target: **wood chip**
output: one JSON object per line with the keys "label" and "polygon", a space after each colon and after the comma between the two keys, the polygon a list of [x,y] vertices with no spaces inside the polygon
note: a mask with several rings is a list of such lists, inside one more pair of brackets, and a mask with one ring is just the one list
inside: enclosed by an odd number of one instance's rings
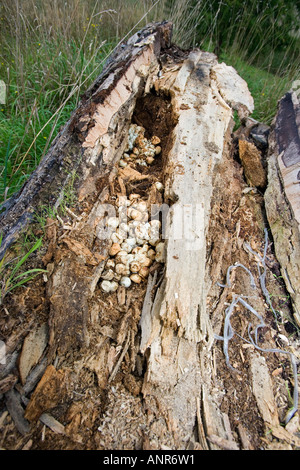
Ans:
{"label": "wood chip", "polygon": [[23,387],[23,392],[25,396],[29,394],[35,387],[38,382],[41,378],[47,366],[47,358],[44,358],[30,373],[27,377],[25,385]]}
{"label": "wood chip", "polygon": [[124,306],[126,302],[126,288],[122,286],[121,285],[118,289],[117,293],[117,297],[118,303],[120,306]]}
{"label": "wood chip", "polygon": [[252,384],[253,392],[255,398],[257,403],[258,408],[264,421],[272,423],[273,427],[279,425],[279,420],[277,407],[273,392],[273,388],[271,379],[265,358],[261,356],[255,354],[251,359]]}
{"label": "wood chip", "polygon": [[283,369],[284,368],[280,367],[276,369],[272,372],[272,376],[277,376],[281,374],[283,370]]}
{"label": "wood chip", "polygon": [[197,397],[197,417],[198,431],[199,443],[201,447],[201,449],[205,450],[209,450],[209,445],[208,447],[207,441],[205,436],[205,432],[202,421],[201,414],[201,404],[200,399],[201,398]]}
{"label": "wood chip", "polygon": [[245,450],[254,450],[254,449],[249,439],[248,438],[246,431],[242,425],[243,424],[239,424],[238,427],[237,427],[240,439],[241,439],[242,447]]}
{"label": "wood chip", "polygon": [[239,450],[239,448],[235,441],[231,441],[223,438],[212,434],[207,436],[207,439],[214,444],[225,450]]}
{"label": "wood chip", "polygon": [[47,239],[49,242],[46,254],[43,256],[42,261],[45,267],[49,262],[50,262],[54,254],[56,246],[57,232],[57,223],[56,221],[51,219],[52,218],[47,218],[47,223],[46,228],[47,226],[46,235]]}
{"label": "wood chip", "polygon": [[66,236],[63,240],[64,243],[66,243],[69,249],[78,256],[83,256],[85,259],[86,264],[92,265],[93,266],[97,266],[101,261],[105,259],[105,258],[100,255],[96,253],[92,253],[83,243],[77,241],[77,240],[67,237]]}
{"label": "wood chip", "polygon": [[127,166],[127,167],[120,169],[119,168],[119,173],[124,181],[128,181],[130,182],[135,181],[139,181],[152,178],[148,175],[144,175],[130,167]]}
{"label": "wood chip", "polygon": [[300,448],[300,441],[299,437],[295,435],[288,432],[287,430],[280,426],[275,426],[271,424],[267,423],[265,425],[269,427],[272,434],[272,435],[278,439],[283,440],[290,444],[295,445]]}

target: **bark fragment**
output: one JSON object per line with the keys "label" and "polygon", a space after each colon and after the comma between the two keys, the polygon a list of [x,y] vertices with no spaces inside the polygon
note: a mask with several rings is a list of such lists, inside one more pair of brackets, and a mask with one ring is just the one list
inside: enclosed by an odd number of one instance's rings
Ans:
{"label": "bark fragment", "polygon": [[266,210],[269,224],[271,229],[277,258],[281,266],[281,273],[293,303],[295,319],[300,326],[300,286],[299,282],[300,256],[300,192],[299,179],[300,145],[299,132],[300,110],[299,99],[295,93],[291,92],[286,94],[279,103],[278,112],[273,124],[270,139],[268,163],[268,185],[265,197]]}

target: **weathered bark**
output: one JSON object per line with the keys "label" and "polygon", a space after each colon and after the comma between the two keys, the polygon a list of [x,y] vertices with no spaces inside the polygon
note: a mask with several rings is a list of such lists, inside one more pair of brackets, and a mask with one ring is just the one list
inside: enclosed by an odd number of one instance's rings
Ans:
{"label": "weathered bark", "polygon": [[[259,136],[256,124],[246,125],[233,135],[235,109],[244,123],[253,110],[253,101],[246,84],[232,67],[218,63],[216,55],[197,50],[183,52],[171,43],[171,24],[162,23],[149,26],[118,48],[100,76],[85,94],[80,105],[53,144],[48,154],[19,194],[9,202],[1,220],[4,237],[3,254],[40,204],[51,201],[58,206],[70,174],[75,171],[78,176],[76,186],[77,201],[70,213],[74,220],[72,225],[49,220],[47,253],[43,253],[43,262],[48,270],[36,308],[40,325],[47,318],[49,330],[30,325],[27,340],[22,334],[16,343],[20,350],[18,361],[2,370],[1,379],[18,367],[23,389],[19,388],[26,413],[18,401],[19,413],[13,416],[21,431],[32,438],[34,448],[133,449],[218,449],[298,448],[299,440],[290,428],[281,429],[288,407],[288,396],[284,378],[294,379],[285,350],[283,362],[277,341],[285,337],[284,325],[277,331],[272,309],[265,294],[267,286],[275,298],[286,295],[285,286],[271,275],[286,267],[278,254],[274,225],[270,221],[277,258],[269,245],[264,256],[266,217],[270,220],[269,185],[278,184],[272,177],[273,153],[269,158],[269,184],[265,199],[259,191],[267,184],[264,166],[265,148],[255,149],[255,166],[251,158],[251,150]],[[117,244],[101,236],[108,206],[117,209],[117,201],[136,193],[149,210],[153,205],[163,212],[164,252],[150,268],[149,277],[127,288],[119,285],[116,292],[106,293],[99,287],[106,264]],[[147,139],[155,138],[161,147],[150,167],[134,163],[120,165],[128,143],[128,134],[131,122],[144,127]],[[45,423],[45,413],[54,410],[57,421],[51,428],[54,434],[43,445],[36,436],[37,420]],[[224,321],[227,308],[236,299],[243,299],[232,307],[232,326],[237,334],[228,345],[226,361]],[[259,312],[264,323],[257,343],[246,343],[248,326],[260,323],[253,311]],[[27,293],[17,292],[15,303],[27,306],[35,287],[34,283]],[[292,321],[290,305],[275,300],[281,315]],[[258,261],[261,269],[270,268],[262,286]],[[241,150],[247,148],[247,158],[237,155],[237,139]],[[33,358],[27,353],[31,340],[35,344]],[[261,174],[257,180],[250,176],[258,167]],[[6,389],[15,386],[15,379],[5,382]],[[276,353],[263,353],[262,349],[277,349]],[[47,340],[46,361],[43,347]],[[289,228],[294,219],[290,211]],[[45,374],[40,380],[41,364]],[[10,405],[12,393],[6,398]]]}
{"label": "weathered bark", "polygon": [[268,164],[269,184],[265,197],[267,214],[273,238],[277,258],[281,266],[281,271],[288,291],[292,298],[296,322],[300,325],[300,281],[299,277],[300,263],[300,166],[300,106],[299,99],[294,91],[286,94],[279,102],[278,113],[274,121],[270,139]]}

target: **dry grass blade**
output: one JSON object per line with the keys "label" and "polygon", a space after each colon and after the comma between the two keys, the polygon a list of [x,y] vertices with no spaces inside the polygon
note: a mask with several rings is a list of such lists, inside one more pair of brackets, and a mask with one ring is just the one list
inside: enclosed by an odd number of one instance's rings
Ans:
{"label": "dry grass blade", "polygon": [[[255,340],[253,339],[251,331],[252,325],[250,322],[248,326],[248,333],[249,341],[239,335],[238,335],[241,339],[253,345],[258,350],[264,352],[279,353],[288,355],[290,358],[294,380],[293,402],[293,406],[287,413],[285,419],[285,424],[287,424],[298,410],[298,388],[297,365],[295,355],[289,351],[273,348],[261,348],[258,344],[258,329],[266,326],[263,317],[249,304],[242,298],[242,295],[238,296],[235,295],[229,307],[225,311],[225,316],[223,332],[223,336],[215,335],[215,340],[223,340],[223,350],[226,360],[227,366],[234,371],[237,371],[230,364],[228,348],[229,346],[229,342],[233,337],[235,333],[230,323],[230,318],[237,304],[240,303],[259,320],[259,324],[255,327],[254,332]],[[259,275],[262,291],[269,305],[271,305],[273,311],[269,293],[265,285],[265,280],[266,268],[265,261],[268,245],[268,233],[266,228],[265,231],[265,242],[263,256],[251,249],[250,245],[246,243],[245,246],[249,252],[255,255],[259,259],[258,268]],[[222,287],[230,287],[230,272],[233,267],[242,266],[250,274],[251,282],[251,287],[255,287],[254,278],[252,274],[249,270],[239,263],[236,263],[236,265],[230,266],[227,271],[227,285],[218,284]],[[261,273],[259,263],[263,264],[264,270],[263,276]]]}

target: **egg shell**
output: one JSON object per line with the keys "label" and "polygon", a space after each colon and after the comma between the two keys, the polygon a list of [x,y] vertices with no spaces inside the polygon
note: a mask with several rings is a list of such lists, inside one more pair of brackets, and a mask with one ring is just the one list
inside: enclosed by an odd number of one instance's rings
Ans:
{"label": "egg shell", "polygon": [[117,217],[110,217],[107,221],[106,225],[110,228],[115,229],[118,227],[119,223],[119,218]]}
{"label": "egg shell", "polygon": [[134,237],[130,237],[128,238],[124,241],[133,247],[135,247],[136,243],[136,238]]}
{"label": "egg shell", "polygon": [[154,158],[152,156],[148,156],[146,159],[146,163],[149,165],[152,165],[154,161]]}
{"label": "egg shell", "polygon": [[142,244],[144,245],[137,246],[132,250],[132,254],[135,256],[140,255],[146,255],[147,252],[149,248],[149,245],[146,243]]}
{"label": "egg shell", "polygon": [[147,267],[151,266],[152,262],[153,261],[149,258],[147,256],[144,252],[141,252],[135,255],[135,260],[139,262],[141,266],[143,266]]}
{"label": "egg shell", "polygon": [[161,242],[157,244],[156,249],[156,255],[155,260],[158,262],[163,263],[165,260],[165,243],[163,242]]}
{"label": "egg shell", "polygon": [[153,219],[149,222],[149,226],[152,228],[156,228],[160,229],[161,227],[161,222],[157,219]]}
{"label": "egg shell", "polygon": [[120,244],[118,243],[113,243],[109,250],[109,254],[110,256],[114,256],[120,252],[121,250]]}
{"label": "egg shell", "polygon": [[148,208],[147,202],[145,201],[140,201],[138,202],[133,204],[132,207],[140,212],[147,212]]}
{"label": "egg shell", "polygon": [[127,252],[128,253],[130,253],[132,250],[133,246],[127,243],[128,242],[123,242],[121,245],[121,249]]}
{"label": "egg shell", "polygon": [[126,265],[127,264],[127,260],[128,254],[125,250],[120,250],[116,256],[116,263],[121,263]]}
{"label": "egg shell", "polygon": [[118,283],[114,281],[112,281],[104,280],[103,282],[102,280],[101,286],[102,290],[107,293],[114,292],[118,289]]}
{"label": "egg shell", "polygon": [[160,237],[154,236],[153,236],[149,238],[149,244],[154,247],[160,242]]}
{"label": "egg shell", "polygon": [[129,277],[125,276],[124,276],[122,277],[121,277],[120,281],[120,285],[125,287],[128,288],[130,287],[131,283],[131,279]]}
{"label": "egg shell", "polygon": [[132,201],[140,198],[140,195],[135,193],[131,193],[128,198],[131,202]]}
{"label": "egg shell", "polygon": [[117,232],[121,235],[122,234],[123,236],[123,233],[127,233],[129,231],[129,227],[127,223],[123,222],[121,222],[119,226],[119,232]]}
{"label": "egg shell", "polygon": [[152,264],[153,259],[152,261],[151,258],[150,258],[146,256],[145,256],[143,260],[141,262],[142,266],[145,267],[150,267]]}
{"label": "egg shell", "polygon": [[112,259],[108,259],[105,266],[106,266],[107,269],[114,269],[115,267],[115,261]]}
{"label": "egg shell", "polygon": [[157,136],[153,136],[151,139],[151,143],[154,145],[158,145],[161,141],[159,137]]}
{"label": "egg shell", "polygon": [[149,274],[150,271],[148,267],[144,266],[143,265],[139,271],[139,275],[143,278],[147,278]]}
{"label": "egg shell", "polygon": [[101,276],[102,279],[110,281],[113,279],[114,275],[114,271],[111,269],[110,269],[103,271],[103,272]]}
{"label": "egg shell", "polygon": [[141,264],[137,261],[133,261],[129,264],[130,270],[133,273],[138,273],[141,268]]}
{"label": "egg shell", "polygon": [[134,261],[135,259],[135,254],[134,256],[131,252],[130,254],[127,254],[126,260],[126,264],[125,262],[126,266],[128,266],[129,268],[130,263]]}
{"label": "egg shell", "polygon": [[156,251],[153,249],[149,249],[147,252],[147,257],[151,260],[153,261],[155,259],[156,255]]}
{"label": "egg shell", "polygon": [[162,183],[158,181],[158,182],[155,183],[155,186],[158,191],[161,192],[163,191],[164,187]]}
{"label": "egg shell", "polygon": [[128,218],[129,216],[132,220],[141,221],[143,218],[143,213],[133,208],[129,208],[128,211]]}
{"label": "egg shell", "polygon": [[149,247],[148,243],[145,243],[141,248],[140,252],[146,255],[149,249]]}
{"label": "egg shell", "polygon": [[143,223],[140,223],[136,226],[135,231],[136,238],[138,238],[143,240],[147,240],[149,239],[148,226],[145,226],[147,225]]}
{"label": "egg shell", "polygon": [[131,253],[134,255],[135,255],[140,252],[140,251],[142,247],[141,246],[137,246],[135,247],[134,247]]}
{"label": "egg shell", "polygon": [[148,142],[146,138],[141,134],[139,134],[135,141],[135,144],[136,146],[141,148],[147,145]]}

